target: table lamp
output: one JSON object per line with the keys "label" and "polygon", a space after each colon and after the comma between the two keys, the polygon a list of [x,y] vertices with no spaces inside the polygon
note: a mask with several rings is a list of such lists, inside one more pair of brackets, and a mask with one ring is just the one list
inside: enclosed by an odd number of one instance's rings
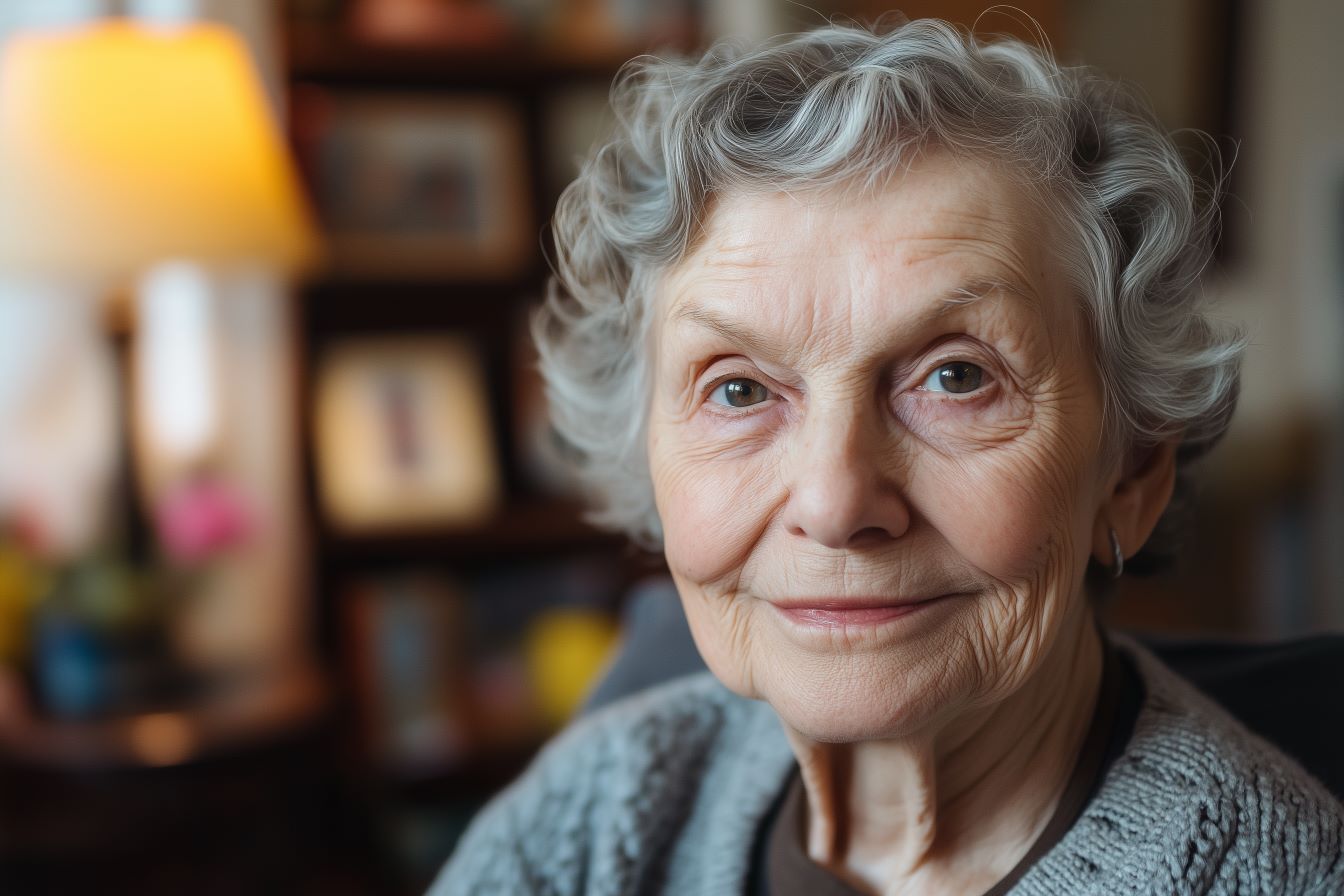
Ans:
{"label": "table lamp", "polygon": [[[9,39],[0,58],[0,276],[50,295],[54,286],[66,290],[69,318],[96,313],[93,299],[138,278],[137,386],[146,393],[140,409],[143,424],[168,449],[184,456],[202,451],[216,427],[205,304],[212,276],[224,271],[297,272],[313,260],[318,247],[288,154],[245,46],[229,29],[207,23],[156,27],[125,19],[107,19],[68,29],[18,33]],[[72,327],[96,333],[95,326]]]}
{"label": "table lamp", "polygon": [[[280,282],[315,262],[320,246],[295,171],[245,44],[224,26],[196,23],[160,27],[123,18],[98,20],[68,29],[19,32],[0,51],[0,299],[27,296],[31,303],[59,302],[77,339],[64,338],[57,364],[78,364],[83,357],[108,356],[97,300],[130,286],[134,295],[134,411],[141,498],[157,493],[167,467],[188,468],[220,443],[221,390],[243,391],[252,431],[247,450],[234,450],[231,462],[254,478],[275,523],[283,531],[298,526],[288,495],[298,477],[288,467],[285,421],[294,419]],[[38,427],[0,417],[0,521],[16,457],[42,458],[44,447],[61,443],[48,431],[47,442],[25,454],[6,453],[7,437],[36,439]],[[236,587],[239,624],[275,628],[277,587]],[[283,555],[300,553],[287,538],[273,538],[253,565],[274,580],[298,578]],[[232,369],[218,357],[220,320],[249,322],[229,337]],[[114,476],[121,447],[115,431],[106,435],[104,448]],[[203,622],[202,630],[223,633],[221,619]],[[65,393],[60,400],[74,407],[82,402]],[[59,452],[49,452],[48,463],[58,466]]]}

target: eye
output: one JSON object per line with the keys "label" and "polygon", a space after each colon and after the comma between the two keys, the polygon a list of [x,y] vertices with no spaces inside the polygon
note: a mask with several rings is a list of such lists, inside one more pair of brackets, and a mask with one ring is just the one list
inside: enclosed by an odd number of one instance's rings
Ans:
{"label": "eye", "polygon": [[727,407],[744,408],[764,402],[771,397],[770,391],[763,385],[753,380],[745,378],[733,378],[718,384],[710,394],[710,400]]}
{"label": "eye", "polygon": [[956,361],[941,365],[933,371],[921,387],[929,391],[962,394],[972,392],[981,387],[984,373],[981,367],[969,362]]}

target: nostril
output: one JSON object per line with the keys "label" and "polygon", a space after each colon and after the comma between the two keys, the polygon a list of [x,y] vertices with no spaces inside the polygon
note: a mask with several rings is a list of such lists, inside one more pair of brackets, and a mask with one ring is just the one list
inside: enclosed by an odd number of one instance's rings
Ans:
{"label": "nostril", "polygon": [[894,535],[881,527],[875,526],[871,526],[862,529],[854,533],[851,537],[851,546],[857,546],[870,544],[891,539]]}

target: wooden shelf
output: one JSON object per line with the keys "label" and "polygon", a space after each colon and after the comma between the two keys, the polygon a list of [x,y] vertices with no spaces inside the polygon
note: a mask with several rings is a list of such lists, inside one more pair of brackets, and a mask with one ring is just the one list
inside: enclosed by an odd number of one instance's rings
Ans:
{"label": "wooden shelf", "polygon": [[364,533],[345,533],[324,526],[321,534],[325,552],[335,560],[354,563],[382,560],[395,562],[429,558],[457,561],[473,559],[498,559],[521,553],[531,554],[589,549],[619,550],[625,542],[624,536],[601,531],[582,521],[580,506],[573,502],[539,502],[517,503],[477,526],[458,527],[412,528]]}
{"label": "wooden shelf", "polygon": [[521,42],[491,49],[376,46],[362,44],[330,26],[292,26],[286,36],[288,85],[305,94],[293,104],[292,135],[302,149],[321,133],[323,102],[339,102],[341,93],[376,92],[393,102],[406,95],[421,98],[477,93],[511,106],[523,124],[525,167],[532,217],[531,254],[498,280],[472,275],[420,277],[398,273],[342,274],[336,265],[299,287],[301,397],[306,413],[311,407],[317,362],[334,343],[347,339],[453,331],[465,332],[481,352],[506,499],[498,513],[478,523],[345,532],[324,516],[311,425],[305,426],[303,467],[305,506],[312,532],[315,629],[322,654],[332,671],[333,705],[350,774],[370,803],[440,808],[484,801],[523,770],[544,742],[540,732],[505,743],[480,744],[428,766],[397,766],[376,752],[377,739],[366,732],[368,706],[358,685],[358,656],[346,610],[400,575],[441,577],[467,599],[507,591],[515,574],[539,585],[518,586],[520,608],[537,591],[536,607],[544,606],[552,577],[572,568],[612,574],[597,584],[556,582],[554,590],[599,588],[593,599],[616,605],[626,585],[664,567],[662,556],[639,551],[622,535],[603,532],[584,522],[580,502],[537,495],[516,451],[521,427],[515,415],[520,375],[519,324],[528,307],[543,296],[549,269],[545,258],[550,237],[542,223],[549,220],[559,187],[548,164],[556,94],[571,88],[606,88],[623,64],[648,48],[623,47],[579,55]]}
{"label": "wooden shelf", "polygon": [[402,332],[456,325],[466,325],[509,317],[542,293],[542,277],[538,274],[507,281],[446,281],[322,280],[305,285],[298,293],[307,332],[316,336],[354,332],[364,333],[384,331]]}
{"label": "wooden shelf", "polygon": [[302,284],[301,291],[315,296],[328,297],[348,296],[366,299],[372,294],[387,294],[409,297],[436,295],[440,297],[445,293],[467,293],[475,295],[507,295],[534,288],[543,281],[546,273],[539,264],[530,264],[512,276],[502,278],[437,276],[429,277],[392,277],[375,275],[335,274],[319,275]]}
{"label": "wooden shelf", "polygon": [[[324,27],[290,28],[286,42],[289,77],[292,82],[341,86],[396,87],[418,89],[445,87],[480,89],[552,88],[557,81],[609,81],[626,61],[652,49],[644,46],[613,46],[582,53],[555,46],[520,40],[499,46],[481,47],[371,45],[352,39],[349,35]],[[682,53],[685,48],[669,47],[655,52]]]}
{"label": "wooden shelf", "polygon": [[430,805],[466,799],[485,800],[523,772],[551,735],[538,733],[537,737],[475,750],[453,762],[433,770],[406,771],[385,767],[377,782],[384,792],[400,801]]}
{"label": "wooden shelf", "polygon": [[0,672],[0,754],[33,766],[86,771],[106,769],[175,766],[215,756],[284,735],[317,720],[328,700],[327,691],[316,669],[304,663],[251,685],[246,690],[200,704],[87,721],[59,721],[42,718],[33,711],[21,682],[11,672]]}

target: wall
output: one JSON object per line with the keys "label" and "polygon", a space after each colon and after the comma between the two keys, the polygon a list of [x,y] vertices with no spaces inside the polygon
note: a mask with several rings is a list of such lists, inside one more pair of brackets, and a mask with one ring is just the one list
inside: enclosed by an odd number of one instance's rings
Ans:
{"label": "wall", "polygon": [[1235,438],[1246,439],[1262,428],[1280,427],[1295,419],[1307,420],[1316,432],[1319,469],[1310,503],[1312,565],[1307,620],[1313,627],[1344,627],[1344,564],[1339,547],[1344,541],[1344,448],[1341,444],[1344,408],[1344,234],[1344,102],[1339,95],[1344,79],[1344,55],[1339,52],[1338,35],[1344,32],[1344,5],[1332,0],[1246,3],[1244,86],[1243,198],[1249,210],[1244,261],[1220,283],[1228,312],[1246,318],[1255,340],[1247,363],[1244,402]]}

